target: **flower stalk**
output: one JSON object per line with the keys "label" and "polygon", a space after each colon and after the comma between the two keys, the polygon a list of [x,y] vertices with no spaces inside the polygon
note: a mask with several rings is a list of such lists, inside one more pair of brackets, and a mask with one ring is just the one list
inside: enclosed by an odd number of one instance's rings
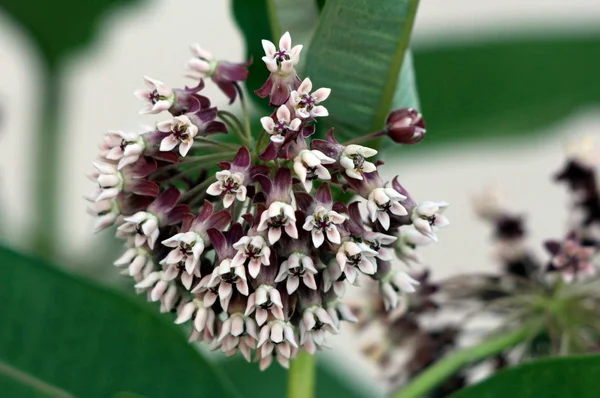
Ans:
{"label": "flower stalk", "polygon": [[491,357],[515,346],[525,341],[534,334],[535,329],[528,325],[527,326],[517,329],[488,340],[473,347],[469,347],[449,355],[439,361],[416,377],[408,384],[396,394],[392,398],[418,398],[423,396],[457,372],[468,365]]}
{"label": "flower stalk", "polygon": [[290,366],[288,374],[288,398],[314,398],[315,374],[315,364],[316,366],[315,356],[305,352],[300,352],[296,358],[290,362]]}

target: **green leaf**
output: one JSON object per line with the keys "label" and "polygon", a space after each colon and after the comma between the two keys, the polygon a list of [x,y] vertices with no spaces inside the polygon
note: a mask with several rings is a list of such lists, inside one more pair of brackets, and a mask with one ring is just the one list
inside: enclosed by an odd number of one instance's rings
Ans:
{"label": "green leaf", "polygon": [[[204,358],[188,343],[182,331],[172,323],[172,317],[159,314],[157,309],[97,286],[90,282],[67,274],[43,262],[0,248],[0,316],[3,326],[0,330],[0,361],[22,378],[35,380],[78,397],[93,398],[107,398],[121,392],[129,392],[149,397],[224,397],[229,395],[220,382],[220,376]],[[7,376],[13,385],[20,380],[0,368],[0,386],[4,386]],[[32,394],[22,396],[35,396],[35,385],[31,384]]]}
{"label": "green leaf", "polygon": [[391,109],[405,108],[408,107],[420,110],[420,105],[419,96],[417,90],[416,78],[414,69],[412,52],[407,49],[402,66],[396,89],[393,97]]}
{"label": "green leaf", "polygon": [[[248,363],[239,357],[224,360],[219,363],[225,374],[230,375],[231,380],[239,391],[243,391],[246,398],[279,398],[286,397],[288,373],[285,369],[274,363],[265,371],[260,371],[256,363]],[[365,381],[358,381],[338,374],[332,371],[332,367],[317,357],[317,367],[315,397],[320,398],[340,397],[349,398],[372,398],[377,395],[365,388]]]}
{"label": "green leaf", "polygon": [[453,394],[452,398],[551,398],[575,397],[580,398],[598,398],[600,386],[600,356],[590,356],[555,358],[540,360],[527,363],[502,371],[484,381]]}
{"label": "green leaf", "polygon": [[415,66],[419,79],[419,90],[423,113],[427,122],[428,137],[414,148],[426,150],[432,146],[460,141],[473,140],[490,137],[529,138],[533,133],[541,132],[577,111],[600,101],[600,78],[597,72],[600,68],[600,36],[520,37],[474,43],[431,46],[421,48],[413,47]]}
{"label": "green leaf", "polygon": [[306,57],[306,75],[311,78],[314,87],[330,87],[332,92],[326,104],[330,114],[326,121],[326,125],[334,125],[337,138],[343,140],[367,134],[381,129],[391,108],[405,53],[408,46],[413,23],[419,0],[328,0],[323,8],[320,21]]}
{"label": "green leaf", "polygon": [[54,66],[65,56],[74,50],[84,46],[92,40],[97,27],[103,16],[117,5],[133,3],[140,0],[90,0],[86,1],[76,0],[36,0],[32,1],[12,0],[4,0],[0,3],[0,7],[16,20],[30,34],[49,65]]}

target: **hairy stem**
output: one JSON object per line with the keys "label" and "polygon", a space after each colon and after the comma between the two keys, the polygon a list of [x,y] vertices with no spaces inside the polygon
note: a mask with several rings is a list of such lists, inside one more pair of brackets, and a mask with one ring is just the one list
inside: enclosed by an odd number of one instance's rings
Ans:
{"label": "hairy stem", "polygon": [[60,200],[59,183],[60,136],[59,122],[61,99],[61,84],[57,66],[46,65],[43,81],[43,94],[41,98],[42,115],[37,130],[34,181],[35,193],[34,218],[35,216],[33,248],[38,255],[47,258],[53,258],[56,254],[57,239],[59,235],[57,230],[58,210]]}
{"label": "hairy stem", "polygon": [[521,343],[531,336],[533,330],[529,324],[527,326],[501,335],[497,337],[489,339],[478,345],[461,350],[447,356],[425,370],[400,390],[393,398],[420,398],[439,385],[451,376],[469,364],[477,362],[493,356],[500,353]]}
{"label": "hairy stem", "polygon": [[315,373],[315,356],[303,351],[301,351],[296,358],[291,361],[288,376],[288,398],[314,398]]}

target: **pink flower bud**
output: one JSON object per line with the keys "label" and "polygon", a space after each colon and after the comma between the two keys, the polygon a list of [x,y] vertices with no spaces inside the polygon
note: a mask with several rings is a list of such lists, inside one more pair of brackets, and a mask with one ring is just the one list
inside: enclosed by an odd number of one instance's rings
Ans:
{"label": "pink flower bud", "polygon": [[386,130],[389,137],[395,142],[408,145],[414,144],[420,142],[425,137],[426,131],[426,125],[422,116],[417,110],[410,108],[402,108],[392,111],[389,115],[386,122]]}

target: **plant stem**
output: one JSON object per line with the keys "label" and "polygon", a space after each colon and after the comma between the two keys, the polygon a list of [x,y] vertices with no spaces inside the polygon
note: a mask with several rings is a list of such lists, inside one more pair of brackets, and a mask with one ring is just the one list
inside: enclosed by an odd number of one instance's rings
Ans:
{"label": "plant stem", "polygon": [[34,214],[35,219],[34,228],[33,250],[40,256],[51,259],[56,255],[57,238],[59,235],[57,230],[58,210],[60,199],[59,184],[60,178],[59,174],[60,142],[59,116],[61,103],[61,84],[57,65],[46,64],[44,70],[44,74],[42,78],[43,93],[41,97],[41,113],[40,123],[37,127],[37,132],[34,162],[35,197]]}
{"label": "plant stem", "polygon": [[250,148],[254,146],[254,141],[251,130],[251,126],[249,116],[249,111],[248,111],[243,91],[240,85],[236,82],[234,83],[239,95],[241,104],[244,121],[245,129],[245,134],[247,138],[247,143]]}
{"label": "plant stem", "polygon": [[454,374],[467,365],[493,356],[526,340],[532,334],[533,330],[529,324],[528,326],[501,335],[495,338],[489,339],[482,343],[473,347],[466,348],[447,356],[425,370],[400,390],[393,398],[419,398],[423,396]]}
{"label": "plant stem", "polygon": [[314,398],[315,373],[315,356],[303,351],[301,351],[295,359],[291,361],[288,376],[288,398]]}

